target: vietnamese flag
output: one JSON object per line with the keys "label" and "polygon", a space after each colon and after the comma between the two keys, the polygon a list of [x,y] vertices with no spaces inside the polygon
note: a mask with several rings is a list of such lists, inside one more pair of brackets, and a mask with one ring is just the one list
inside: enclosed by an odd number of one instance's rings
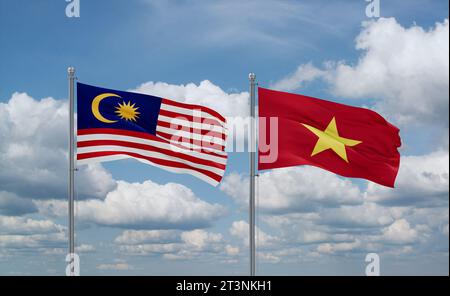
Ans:
{"label": "vietnamese flag", "polygon": [[349,106],[306,96],[258,88],[259,98],[259,144],[258,169],[262,170],[301,165],[312,165],[346,177],[364,178],[385,186],[394,187],[395,180],[399,169],[400,155],[397,148],[401,146],[401,141],[398,128],[391,124],[376,112],[362,108]]}

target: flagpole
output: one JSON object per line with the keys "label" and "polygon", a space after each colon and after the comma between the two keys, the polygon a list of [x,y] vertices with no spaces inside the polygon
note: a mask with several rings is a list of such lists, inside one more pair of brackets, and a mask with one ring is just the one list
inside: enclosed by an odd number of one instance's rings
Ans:
{"label": "flagpole", "polygon": [[75,169],[74,164],[74,93],[75,71],[75,67],[69,67],[68,70],[69,93],[69,137],[69,175],[68,190],[69,195],[68,204],[69,226],[69,250],[70,258],[71,262],[68,264],[71,264],[70,273],[71,277],[75,275],[74,264],[75,243],[74,214],[74,173]]}
{"label": "flagpole", "polygon": [[249,235],[250,257],[250,275],[253,276],[255,275],[255,266],[256,268],[255,259],[256,255],[255,238],[255,175],[256,177],[255,168],[256,145],[255,114],[255,109],[256,105],[255,100],[256,100],[255,96],[256,76],[253,72],[249,74],[250,88],[250,107],[251,111],[250,132],[250,186],[249,209]]}

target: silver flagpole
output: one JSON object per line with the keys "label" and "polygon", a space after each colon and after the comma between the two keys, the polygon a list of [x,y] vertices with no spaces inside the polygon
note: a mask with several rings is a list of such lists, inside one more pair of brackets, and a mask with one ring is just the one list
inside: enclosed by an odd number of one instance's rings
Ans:
{"label": "silver flagpole", "polygon": [[250,186],[249,209],[249,232],[250,254],[250,275],[253,276],[255,275],[255,266],[256,268],[255,259],[256,255],[255,238],[255,175],[256,177],[255,170],[256,142],[255,135],[256,137],[255,122],[255,106],[256,108],[255,97],[256,76],[253,72],[249,74],[250,88],[250,106],[251,112],[250,135]]}
{"label": "silver flagpole", "polygon": [[68,187],[69,195],[68,204],[69,226],[69,242],[70,266],[70,275],[73,276],[75,275],[74,264],[75,245],[74,218],[74,170],[75,172],[74,163],[74,91],[75,71],[75,67],[68,67],[69,93],[69,115],[70,119],[69,130],[69,182],[69,189]]}

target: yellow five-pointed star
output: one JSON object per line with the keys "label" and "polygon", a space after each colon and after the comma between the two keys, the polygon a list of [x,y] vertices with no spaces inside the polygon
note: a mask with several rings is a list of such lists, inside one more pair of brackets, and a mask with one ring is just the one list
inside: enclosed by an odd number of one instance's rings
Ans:
{"label": "yellow five-pointed star", "polygon": [[360,141],[346,138],[339,136],[336,123],[335,117],[333,117],[326,129],[322,131],[316,128],[306,124],[301,124],[313,133],[319,138],[315,146],[311,155],[312,156],[329,149],[331,149],[340,157],[348,163],[347,155],[346,150],[346,146],[355,146],[363,142]]}

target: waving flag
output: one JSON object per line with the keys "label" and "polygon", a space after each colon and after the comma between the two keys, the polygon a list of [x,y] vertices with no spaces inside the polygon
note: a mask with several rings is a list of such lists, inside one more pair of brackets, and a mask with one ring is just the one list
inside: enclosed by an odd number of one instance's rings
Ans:
{"label": "waving flag", "polygon": [[269,151],[260,151],[258,168],[262,170],[300,165],[310,165],[322,168],[343,176],[363,178],[393,188],[399,167],[400,157],[397,149],[401,144],[399,129],[388,122],[381,116],[375,112],[367,109],[349,106],[305,96],[259,88],[259,92],[260,139],[271,139],[271,129],[266,127],[264,120],[271,117],[278,117],[278,128],[274,130],[278,133],[278,157],[272,162],[263,162],[264,157]]}
{"label": "waving flag", "polygon": [[186,173],[199,178],[213,185],[217,185],[221,181],[226,167],[227,155],[225,151],[226,135],[226,119],[215,111],[206,107],[181,103],[167,99],[147,95],[101,88],[77,83],[77,111],[78,123],[77,138],[77,163],[82,164],[130,158],[176,173]]}

